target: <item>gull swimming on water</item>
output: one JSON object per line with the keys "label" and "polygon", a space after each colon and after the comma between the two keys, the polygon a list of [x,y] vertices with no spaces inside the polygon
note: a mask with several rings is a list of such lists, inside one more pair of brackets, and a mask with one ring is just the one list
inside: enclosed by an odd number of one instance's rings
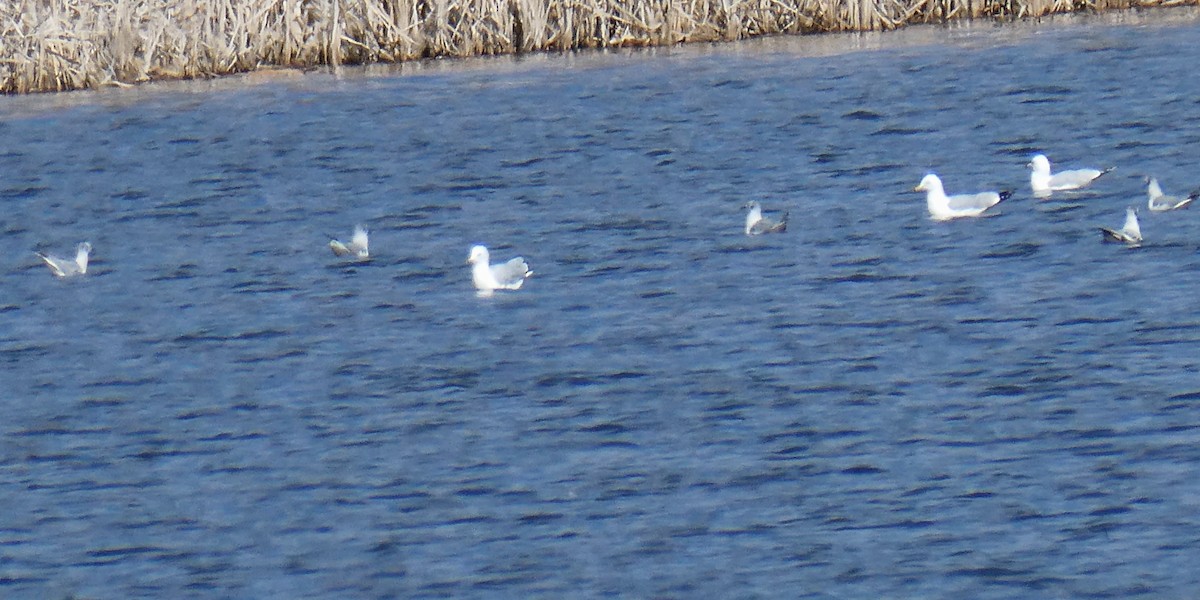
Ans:
{"label": "gull swimming on water", "polygon": [[1100,228],[1104,241],[1121,242],[1133,246],[1140,245],[1143,239],[1140,230],[1136,209],[1129,206],[1126,210],[1126,219],[1124,225],[1121,230],[1115,230],[1103,227]]}
{"label": "gull swimming on water", "polygon": [[1039,154],[1034,156],[1027,166],[1032,170],[1030,179],[1032,191],[1040,197],[1045,197],[1056,191],[1064,191],[1081,189],[1089,185],[1098,178],[1115,169],[1111,167],[1101,170],[1091,168],[1063,171],[1056,174],[1051,174],[1050,162],[1045,155]]}
{"label": "gull swimming on water", "polygon": [[329,246],[335,255],[340,257],[344,256],[355,255],[357,258],[364,259],[369,257],[369,241],[367,229],[361,225],[356,225],[351,241],[347,244],[335,239],[331,239]]}
{"label": "gull swimming on water", "polygon": [[926,192],[927,206],[931,217],[935,220],[947,220],[963,217],[975,217],[980,215],[992,206],[1012,196],[1010,191],[976,193],[948,196],[944,191],[943,185],[939,177],[935,174],[929,172],[913,190]]}
{"label": "gull swimming on water", "polygon": [[1143,180],[1147,183],[1148,207],[1151,211],[1159,212],[1172,210],[1182,208],[1188,205],[1200,195],[1200,191],[1195,192],[1185,197],[1170,196],[1164,194],[1156,178],[1148,176]]}
{"label": "gull swimming on water", "polygon": [[46,255],[39,252],[35,252],[45,263],[55,276],[62,278],[86,274],[91,246],[90,242],[82,242],[76,246],[76,254],[74,259]]}
{"label": "gull swimming on water", "polygon": [[490,295],[493,290],[500,289],[515,290],[520,288],[526,279],[533,274],[524,259],[520,257],[516,257],[504,263],[493,266],[489,264],[489,253],[487,247],[480,245],[476,245],[471,250],[467,263],[472,265],[472,277],[474,285],[481,295]]}
{"label": "gull swimming on water", "polygon": [[745,235],[758,235],[768,233],[778,233],[786,231],[789,213],[785,212],[781,220],[777,222],[762,216],[762,208],[759,202],[755,201],[751,201],[745,205],[749,212],[746,217],[745,226]]}

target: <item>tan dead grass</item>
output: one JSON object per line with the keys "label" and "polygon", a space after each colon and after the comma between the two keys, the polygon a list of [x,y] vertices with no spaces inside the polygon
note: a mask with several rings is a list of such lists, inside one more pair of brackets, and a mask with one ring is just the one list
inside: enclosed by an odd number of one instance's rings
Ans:
{"label": "tan dead grass", "polygon": [[436,56],[456,57],[583,48],[662,45],[686,42],[732,40],[768,34],[890,29],[912,24],[981,17],[1026,18],[1061,12],[1200,3],[1196,0],[3,0],[0,4],[0,94],[130,85],[153,79],[207,77],[268,67],[403,61]]}

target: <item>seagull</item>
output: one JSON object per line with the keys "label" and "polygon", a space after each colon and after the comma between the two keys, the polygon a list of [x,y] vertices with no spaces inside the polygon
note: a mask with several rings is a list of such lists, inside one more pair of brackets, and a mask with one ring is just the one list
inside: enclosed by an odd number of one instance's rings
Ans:
{"label": "seagull", "polygon": [[480,295],[490,295],[495,289],[502,289],[515,290],[520,288],[526,279],[533,274],[524,259],[520,257],[513,258],[507,262],[493,266],[489,265],[489,253],[487,247],[480,245],[475,245],[471,250],[467,263],[472,265],[472,276],[473,282]]}
{"label": "seagull", "polygon": [[360,259],[364,259],[369,258],[369,241],[367,229],[361,225],[357,225],[350,242],[346,244],[336,239],[331,239],[329,246],[335,255],[340,257],[344,256],[353,255]]}
{"label": "seagull", "polygon": [[1103,227],[1100,228],[1104,241],[1122,242],[1132,247],[1139,246],[1143,239],[1140,230],[1136,209],[1129,206],[1126,210],[1126,219],[1122,230],[1115,230]]}
{"label": "seagull", "polygon": [[54,256],[49,256],[38,252],[34,253],[42,259],[54,275],[60,278],[70,277],[85,274],[87,270],[89,254],[93,246],[88,242],[82,242],[76,246],[76,256],[72,259]]}
{"label": "seagull", "polygon": [[1110,167],[1103,170],[1091,169],[1081,169],[1065,171],[1052,175],[1049,161],[1045,155],[1039,154],[1034,156],[1027,166],[1032,170],[1030,181],[1033,192],[1040,197],[1045,197],[1056,191],[1076,190],[1086,187],[1098,178],[1116,168]]}
{"label": "seagull", "polygon": [[745,234],[753,236],[768,233],[778,233],[785,232],[787,228],[787,223],[789,214],[785,212],[781,220],[776,222],[762,216],[762,208],[759,202],[755,201],[751,201],[743,207],[749,210],[745,223]]}
{"label": "seagull", "polygon": [[1186,207],[1200,195],[1200,191],[1194,192],[1185,197],[1170,196],[1164,194],[1156,178],[1147,175],[1144,180],[1147,184],[1148,206],[1149,210],[1157,212],[1173,210]]}
{"label": "seagull", "polygon": [[928,210],[933,219],[940,221],[963,217],[974,217],[979,216],[991,207],[1011,196],[1011,191],[987,192],[947,196],[940,178],[935,174],[929,172],[913,190],[926,192]]}

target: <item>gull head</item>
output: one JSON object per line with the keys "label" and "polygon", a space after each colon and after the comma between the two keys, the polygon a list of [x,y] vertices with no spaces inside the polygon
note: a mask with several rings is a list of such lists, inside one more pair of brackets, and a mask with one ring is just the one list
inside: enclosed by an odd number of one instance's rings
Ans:
{"label": "gull head", "polygon": [[1142,235],[1140,231],[1140,226],[1138,220],[1136,207],[1127,207],[1126,212],[1126,220],[1123,227],[1123,231],[1134,241],[1140,242],[1142,239]]}
{"label": "gull head", "polygon": [[90,243],[85,241],[77,245],[76,250],[77,251],[75,261],[79,267],[81,273],[86,273],[89,257],[92,247]]}
{"label": "gull head", "polygon": [[1027,165],[1030,169],[1036,173],[1049,175],[1050,171],[1050,164],[1047,157],[1041,154],[1034,155],[1031,160]]}
{"label": "gull head", "polygon": [[761,204],[757,201],[749,201],[742,207],[748,211],[748,225],[752,221],[759,221],[762,217],[762,209]]}
{"label": "gull head", "polygon": [[489,253],[486,247],[481,245],[475,245],[471,250],[467,262],[469,264],[480,264],[487,265],[489,261]]}
{"label": "gull head", "polygon": [[1031,187],[1036,197],[1043,198],[1049,197],[1052,191],[1051,180],[1050,164],[1045,155],[1039,154],[1032,157],[1027,166],[1031,169],[1030,180]]}
{"label": "gull head", "polygon": [[744,230],[747,235],[751,234],[753,228],[762,218],[761,206],[759,202],[753,200],[746,203],[743,208],[748,210],[746,217],[745,226]]}
{"label": "gull head", "polygon": [[930,173],[925,175],[921,181],[912,191],[943,192],[943,187],[940,179],[936,174]]}
{"label": "gull head", "polygon": [[1164,195],[1159,183],[1155,177],[1150,176],[1146,176],[1142,179],[1147,186],[1147,194],[1150,201],[1152,201]]}
{"label": "gull head", "polygon": [[354,250],[358,258],[369,258],[369,236],[368,231],[364,225],[356,225],[351,242],[351,249]]}

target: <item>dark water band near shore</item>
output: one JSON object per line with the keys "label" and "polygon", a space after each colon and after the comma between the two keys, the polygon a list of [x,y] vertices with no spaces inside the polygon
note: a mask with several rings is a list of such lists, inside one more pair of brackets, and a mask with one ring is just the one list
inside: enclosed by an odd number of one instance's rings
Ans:
{"label": "dark water band near shore", "polygon": [[130,0],[15,0],[0,4],[0,93],[48,92],[125,85],[160,79],[201,78],[282,66],[286,67],[397,62],[436,57],[459,57],[575,49],[673,45],[691,42],[730,41],[764,35],[889,30],[907,25],[976,18],[1027,19],[1051,14],[1197,5],[1197,0],[755,0],[732,2],[709,0],[598,0],[568,3],[557,0],[207,0],[134,2]]}

